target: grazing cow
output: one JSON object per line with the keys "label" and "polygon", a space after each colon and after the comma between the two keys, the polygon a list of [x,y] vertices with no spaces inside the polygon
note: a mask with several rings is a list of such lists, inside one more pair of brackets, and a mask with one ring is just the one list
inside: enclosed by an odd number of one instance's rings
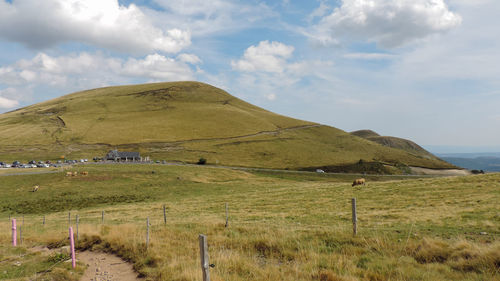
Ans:
{"label": "grazing cow", "polygon": [[75,170],[72,175],[73,176],[77,176],[78,174],[77,170],[76,172]]}
{"label": "grazing cow", "polygon": [[39,188],[38,184],[37,186],[36,184],[33,188],[32,192],[36,192]]}
{"label": "grazing cow", "polygon": [[82,172],[81,173],[82,176],[87,176],[88,174],[88,172],[86,171],[84,171]]}
{"label": "grazing cow", "polygon": [[366,182],[364,178],[359,178],[361,179],[356,179],[354,180],[352,185],[353,187],[359,185],[365,185],[365,181]]}
{"label": "grazing cow", "polygon": [[71,172],[66,172],[66,176],[73,176],[73,173]]}

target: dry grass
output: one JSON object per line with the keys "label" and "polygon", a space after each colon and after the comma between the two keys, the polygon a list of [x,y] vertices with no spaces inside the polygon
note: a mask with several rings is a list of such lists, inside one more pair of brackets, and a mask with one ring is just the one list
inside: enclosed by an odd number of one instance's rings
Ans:
{"label": "dry grass", "polygon": [[[465,177],[374,181],[370,178],[367,186],[353,189],[348,179],[313,174],[244,172],[220,169],[193,167],[154,166],[156,174],[146,173],[152,166],[122,166],[100,166],[90,170],[90,176],[111,175],[111,179],[103,182],[66,179],[44,188],[49,191],[65,190],[69,196],[78,189],[86,192],[76,194],[82,201],[93,193],[109,193],[108,189],[119,189],[123,195],[138,191],[146,194],[158,186],[158,193],[150,193],[153,198],[142,202],[107,204],[71,210],[73,220],[76,213],[80,216],[80,238],[78,248],[108,251],[120,255],[134,264],[134,268],[148,280],[201,280],[198,243],[198,234],[202,233],[208,236],[210,260],[216,266],[211,270],[212,280],[485,280],[499,280],[499,226],[500,174]],[[41,213],[25,214],[25,247],[43,244],[59,245],[67,242],[67,212],[47,212],[45,227],[41,223]],[[23,186],[37,179],[30,176],[16,177],[4,187],[0,182],[0,192],[7,198],[13,198],[18,183]],[[358,198],[359,236],[352,237],[349,201],[352,196]],[[0,244],[7,246],[10,238],[7,214],[2,213],[0,221]],[[224,202],[229,202],[230,228],[224,228]],[[151,220],[150,246],[146,249],[146,216]],[[167,225],[163,224],[162,205],[167,205]],[[105,223],[101,225],[101,210],[105,210]],[[47,183],[57,175],[45,175]],[[1,255],[8,256],[6,251],[0,250]],[[11,188],[11,194],[3,188]]]}
{"label": "dry grass", "polygon": [[408,251],[419,263],[446,263],[452,268],[457,270],[466,272],[471,271],[480,273],[485,272],[496,273],[500,268],[500,241],[486,244],[475,244],[464,239],[460,239],[452,243],[443,240],[426,238],[413,245],[409,246]]}

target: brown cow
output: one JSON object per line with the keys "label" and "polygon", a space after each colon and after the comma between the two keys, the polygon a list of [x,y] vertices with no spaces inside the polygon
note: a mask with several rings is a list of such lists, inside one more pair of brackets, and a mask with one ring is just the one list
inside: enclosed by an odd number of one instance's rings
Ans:
{"label": "brown cow", "polygon": [[356,179],[354,180],[352,185],[353,187],[357,185],[365,185],[365,181],[366,182],[364,178],[359,178],[361,179]]}
{"label": "brown cow", "polygon": [[88,174],[88,172],[86,171],[84,171],[82,172],[81,173],[82,176],[87,176]]}

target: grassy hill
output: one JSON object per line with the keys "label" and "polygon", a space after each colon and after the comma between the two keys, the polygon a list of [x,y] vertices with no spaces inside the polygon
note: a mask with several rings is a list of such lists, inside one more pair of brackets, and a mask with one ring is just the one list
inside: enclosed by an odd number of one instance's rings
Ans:
{"label": "grassy hill", "polygon": [[381,136],[377,133],[371,130],[360,130],[352,132],[351,133],[351,134],[362,138],[378,137]]}
{"label": "grassy hill", "polygon": [[367,163],[376,162],[393,165],[399,164],[435,168],[449,168],[453,166],[438,159],[387,147],[352,135],[336,128],[290,118],[273,113],[247,103],[234,97],[222,90],[206,84],[195,82],[172,82],[102,88],[75,93],[0,115],[0,160],[56,159],[62,156],[69,158],[91,158],[104,155],[107,151],[114,148],[127,151],[140,151],[142,155],[160,159],[189,162],[197,162],[200,157],[206,158],[210,164],[291,169],[311,169],[322,166],[338,167],[356,163],[361,159]]}
{"label": "grassy hill", "polygon": [[385,146],[393,148],[400,149],[412,154],[418,155],[425,158],[432,159],[440,159],[435,156],[414,142],[413,141],[401,138],[388,136],[381,136],[375,132],[370,130],[359,130],[350,133],[353,135],[355,135]]}

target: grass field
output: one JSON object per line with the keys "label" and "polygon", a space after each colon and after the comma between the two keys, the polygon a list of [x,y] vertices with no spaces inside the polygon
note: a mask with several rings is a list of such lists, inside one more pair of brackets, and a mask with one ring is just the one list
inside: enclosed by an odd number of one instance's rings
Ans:
{"label": "grass field", "polygon": [[[445,178],[367,176],[368,185],[353,189],[350,184],[356,176],[290,172],[244,171],[207,167],[152,165],[87,165],[75,167],[79,171],[90,171],[88,176],[65,177],[64,173],[0,177],[0,279],[26,280],[48,267],[54,266],[52,271],[42,274],[48,280],[76,280],[85,265],[79,264],[79,271],[72,271],[65,263],[57,264],[58,256],[41,257],[30,252],[31,247],[43,245],[59,246],[67,244],[68,211],[71,213],[73,227],[76,213],[80,218],[80,239],[77,244],[80,249],[92,248],[115,253],[132,262],[136,270],[148,280],[202,280],[199,262],[198,234],[207,234],[209,245],[212,280],[500,280],[500,268],[500,174]],[[9,214],[20,222],[24,215],[23,244],[18,250],[11,247]],[[358,235],[353,238],[350,200],[354,197],[358,200]],[[151,219],[151,243],[145,249],[146,217]],[[225,228],[225,202],[229,207],[229,227]],[[167,222],[164,226],[162,207],[167,206]],[[38,192],[29,192],[34,184],[41,185]],[[102,210],[105,214],[105,222],[101,223]],[[44,215],[47,223],[42,225]]]}
{"label": "grass field", "polygon": [[222,90],[203,83],[190,82],[161,83],[101,88],[72,94],[0,115],[0,161],[29,160],[59,160],[62,156],[71,159],[102,157],[111,149],[140,152],[144,156],[150,156],[154,159],[196,163],[202,156],[211,164],[236,166],[297,169],[356,164],[361,159],[368,162],[381,162],[393,165],[401,164],[431,168],[454,168],[451,164],[442,161],[431,155],[422,155],[388,147],[354,136],[336,128],[282,116],[254,106],[234,97]]}

